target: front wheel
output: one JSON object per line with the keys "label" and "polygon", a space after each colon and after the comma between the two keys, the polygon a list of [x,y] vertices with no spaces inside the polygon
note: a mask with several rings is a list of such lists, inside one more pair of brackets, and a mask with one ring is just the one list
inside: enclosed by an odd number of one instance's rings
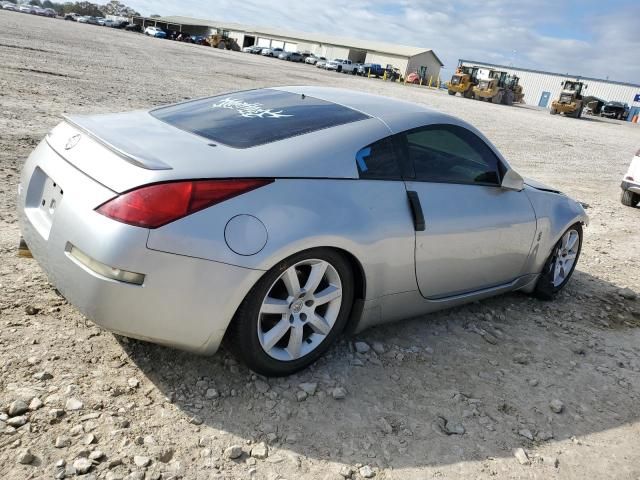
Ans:
{"label": "front wheel", "polygon": [[636,207],[640,200],[640,194],[627,190],[623,190],[621,196],[621,203],[626,206],[632,207]]}
{"label": "front wheel", "polygon": [[534,295],[543,300],[551,300],[568,282],[577,264],[581,250],[583,233],[581,223],[576,223],[567,229],[563,235],[554,247],[544,266],[535,288]]}
{"label": "front wheel", "polygon": [[229,336],[232,351],[250,368],[260,374],[268,376],[280,376],[289,375],[306,367],[317,360],[334,342],[345,326],[353,303],[353,273],[347,260],[339,253],[331,249],[317,248],[294,255],[276,265],[261,278],[248,294],[240,306],[230,327]]}
{"label": "front wheel", "polygon": [[456,94],[456,92],[452,90],[448,90],[448,94],[452,96],[455,96]]}

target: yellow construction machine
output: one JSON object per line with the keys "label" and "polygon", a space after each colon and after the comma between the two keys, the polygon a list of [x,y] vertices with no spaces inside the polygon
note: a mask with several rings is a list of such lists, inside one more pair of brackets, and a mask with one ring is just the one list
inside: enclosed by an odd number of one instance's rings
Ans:
{"label": "yellow construction machine", "polygon": [[478,84],[477,75],[479,68],[474,66],[474,67],[459,65],[451,79],[447,84],[447,88],[449,95],[456,95],[456,93],[460,93],[464,98],[473,98],[473,87]]}
{"label": "yellow construction machine", "polygon": [[478,84],[473,87],[473,94],[476,99],[482,101],[489,101],[497,104],[502,103],[505,88],[505,84],[508,75],[507,72],[490,69],[488,70],[480,69],[478,75]]}
{"label": "yellow construction machine", "polygon": [[583,107],[585,106],[582,91],[587,89],[587,85],[579,81],[565,80],[567,81],[562,82],[562,90],[559,99],[552,102],[550,113],[553,115],[560,113],[575,118],[581,118]]}
{"label": "yellow construction machine", "polygon": [[235,39],[231,38],[227,35],[221,34],[211,34],[207,39],[207,41],[211,47],[215,48],[239,51],[240,48]]}

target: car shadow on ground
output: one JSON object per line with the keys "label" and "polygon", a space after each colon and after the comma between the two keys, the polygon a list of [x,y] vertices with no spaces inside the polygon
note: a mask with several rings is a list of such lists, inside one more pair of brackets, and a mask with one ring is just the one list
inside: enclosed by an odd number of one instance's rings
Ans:
{"label": "car shadow on ground", "polygon": [[[554,302],[543,302],[518,292],[435,314],[374,328],[357,336],[381,352],[355,353],[350,339],[344,339],[313,367],[288,378],[270,379],[257,377],[222,350],[212,357],[202,357],[136,341],[121,342],[134,364],[192,421],[230,433],[242,440],[266,441],[276,450],[288,450],[304,456],[352,465],[358,463],[396,468],[432,466],[511,455],[513,447],[528,447],[610,429],[638,420],[637,398],[640,388],[640,360],[635,346],[640,338],[640,301],[624,299],[614,284],[578,271],[566,289]],[[316,391],[303,399],[301,383],[317,383]],[[335,400],[332,395],[336,387],[345,388],[346,398]],[[553,399],[562,402],[562,411],[556,414],[550,406]]]}

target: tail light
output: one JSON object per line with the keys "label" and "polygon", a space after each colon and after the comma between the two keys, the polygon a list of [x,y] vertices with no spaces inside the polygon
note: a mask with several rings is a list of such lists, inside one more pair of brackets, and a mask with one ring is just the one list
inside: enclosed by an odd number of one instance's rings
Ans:
{"label": "tail light", "polygon": [[157,228],[206,208],[273,182],[272,179],[226,179],[224,180],[199,180],[179,181],[155,184],[143,186],[127,192],[115,197],[96,208],[96,212],[120,222],[135,226],[152,229]]}

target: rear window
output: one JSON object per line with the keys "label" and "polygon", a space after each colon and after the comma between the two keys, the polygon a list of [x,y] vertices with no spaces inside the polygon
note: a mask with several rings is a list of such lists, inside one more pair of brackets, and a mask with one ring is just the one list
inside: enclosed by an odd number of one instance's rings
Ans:
{"label": "rear window", "polygon": [[167,107],[162,107],[151,112],[154,117],[173,126],[222,144],[237,148],[248,148],[335,126],[370,118],[362,113],[340,105],[304,95],[267,89],[235,93],[202,99]]}

